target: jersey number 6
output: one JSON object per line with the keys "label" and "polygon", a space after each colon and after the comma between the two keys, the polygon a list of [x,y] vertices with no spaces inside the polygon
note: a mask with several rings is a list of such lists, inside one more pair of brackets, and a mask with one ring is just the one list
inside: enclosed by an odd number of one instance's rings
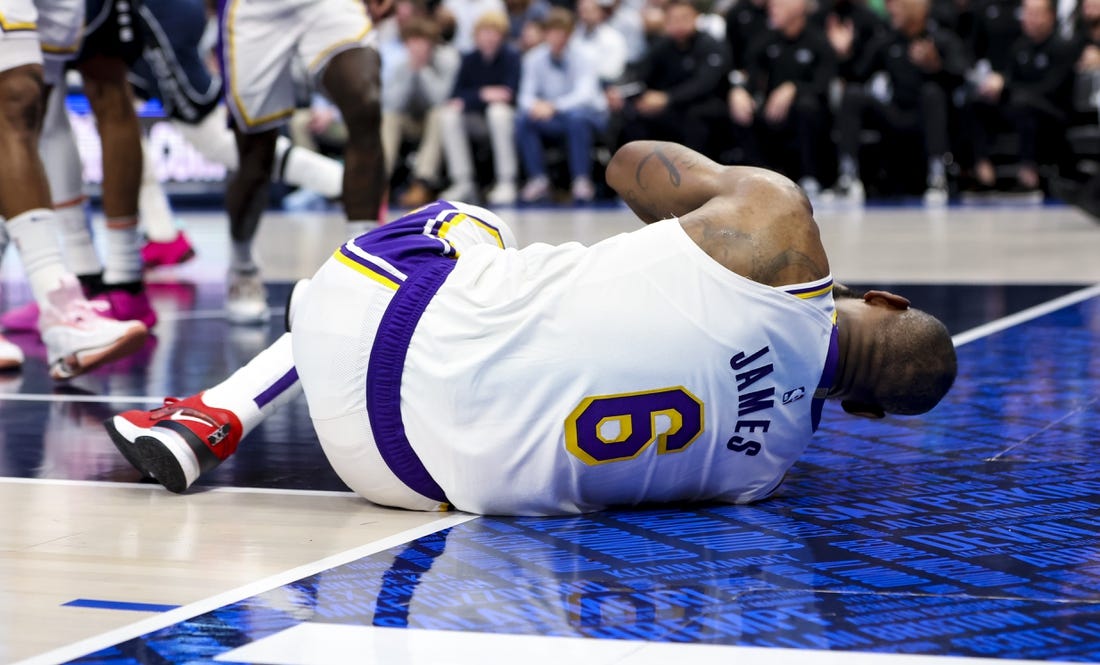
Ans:
{"label": "jersey number 6", "polygon": [[575,456],[590,465],[633,459],[654,442],[658,443],[658,454],[674,453],[686,449],[702,433],[704,408],[703,403],[684,387],[671,387],[649,391],[586,397],[565,420],[565,440],[567,449]]}

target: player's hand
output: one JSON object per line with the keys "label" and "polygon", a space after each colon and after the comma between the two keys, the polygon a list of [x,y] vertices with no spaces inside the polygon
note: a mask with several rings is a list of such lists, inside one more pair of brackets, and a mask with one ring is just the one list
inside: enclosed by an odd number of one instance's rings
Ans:
{"label": "player's hand", "polygon": [[1077,64],[1078,71],[1089,71],[1100,70],[1100,47],[1090,44],[1084,48]]}
{"label": "player's hand", "polygon": [[654,90],[648,90],[640,96],[636,104],[637,111],[644,115],[655,115],[663,111],[668,105],[668,96],[665,92]]}
{"label": "player's hand", "polygon": [[854,25],[851,19],[844,20],[835,14],[828,14],[826,21],[826,35],[834,51],[841,60],[850,57],[855,35]]}
{"label": "player's hand", "polygon": [[756,108],[755,100],[752,97],[744,88],[736,87],[729,92],[729,105],[731,117],[738,125],[745,126],[751,125]]}
{"label": "player's hand", "polygon": [[942,67],[942,61],[939,53],[931,39],[923,38],[914,41],[910,44],[909,53],[910,60],[924,71],[930,73],[938,72]]}
{"label": "player's hand", "polygon": [[996,72],[990,72],[981,82],[978,88],[978,94],[984,98],[991,101],[995,101],[999,99],[1005,86],[1005,80],[1003,76]]}
{"label": "player's hand", "polygon": [[527,114],[534,120],[539,121],[548,120],[554,117],[556,110],[553,104],[544,100],[536,100]]}
{"label": "player's hand", "polygon": [[388,16],[393,12],[396,0],[364,0],[370,17],[373,22],[377,23]]}
{"label": "player's hand", "polygon": [[485,86],[480,89],[479,95],[482,101],[488,104],[497,103],[510,103],[512,99],[512,90],[505,86],[495,85],[493,86]]}
{"label": "player's hand", "polygon": [[784,122],[788,117],[790,108],[795,98],[797,91],[796,85],[789,81],[782,84],[772,91],[765,103],[764,110],[765,117],[771,124],[778,124]]}
{"label": "player's hand", "polygon": [[610,86],[606,91],[606,97],[609,109],[612,112],[618,112],[622,110],[624,106],[624,98],[616,86]]}

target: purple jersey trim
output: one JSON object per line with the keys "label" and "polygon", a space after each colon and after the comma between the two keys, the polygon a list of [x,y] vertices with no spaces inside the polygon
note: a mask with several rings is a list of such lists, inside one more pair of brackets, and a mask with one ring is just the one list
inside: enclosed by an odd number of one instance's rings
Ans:
{"label": "purple jersey trim", "polygon": [[433,261],[424,265],[407,279],[394,294],[379,324],[368,364],[366,387],[366,400],[369,419],[377,447],[384,461],[397,478],[419,494],[442,503],[447,501],[445,494],[426,469],[409,442],[401,416],[401,379],[410,341],[423,312],[455,266],[455,261],[436,255]]}
{"label": "purple jersey trim", "polygon": [[[833,385],[838,364],[839,354],[838,329],[834,324],[831,333],[827,356],[822,375],[818,388],[822,395],[828,391]],[[812,431],[816,432],[819,425],[825,400],[824,396],[820,397],[815,396],[811,405],[811,421]]]}
{"label": "purple jersey trim", "polygon": [[254,403],[261,409],[296,383],[299,379],[296,368],[292,367],[288,372],[281,377],[273,384],[253,399]]}

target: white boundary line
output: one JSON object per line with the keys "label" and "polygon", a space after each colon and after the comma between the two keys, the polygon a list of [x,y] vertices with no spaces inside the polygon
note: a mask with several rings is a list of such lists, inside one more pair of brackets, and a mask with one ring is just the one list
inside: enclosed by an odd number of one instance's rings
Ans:
{"label": "white boundary line", "polygon": [[478,516],[467,514],[456,514],[443,517],[430,523],[404,531],[389,537],[282,572],[135,623],[88,638],[19,662],[18,665],[42,665],[66,662],[193,618],[197,616],[263,593],[306,577],[327,570],[469,521]]}
{"label": "white boundary line", "polygon": [[953,336],[954,345],[958,347],[1052,312],[1100,295],[1100,284],[1096,284],[996,320],[976,327]]}
{"label": "white boundary line", "polygon": [[165,396],[88,395],[42,394],[31,394],[13,393],[11,394],[0,394],[0,401],[31,402],[47,402],[52,403],[56,402],[85,403],[130,403],[135,404],[162,403]]}
{"label": "white boundary line", "polygon": [[[41,478],[26,478],[0,477],[0,484],[27,484],[78,487],[99,487],[104,488],[166,492],[159,484],[149,483]],[[230,487],[204,487],[200,485],[189,490],[190,495],[210,493],[251,494],[308,496],[359,497],[359,495],[351,491],[323,490],[303,490],[272,488]]]}

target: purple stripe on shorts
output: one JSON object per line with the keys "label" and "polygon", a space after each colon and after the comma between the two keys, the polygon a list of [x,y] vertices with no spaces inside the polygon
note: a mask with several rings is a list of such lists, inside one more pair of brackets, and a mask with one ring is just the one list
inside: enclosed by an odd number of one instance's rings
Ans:
{"label": "purple stripe on shorts", "polygon": [[366,386],[366,400],[369,419],[379,453],[394,475],[415,492],[436,501],[447,502],[445,493],[428,472],[409,442],[401,414],[401,381],[409,344],[425,309],[455,266],[455,261],[438,255],[408,278],[394,294],[379,324],[368,362]]}
{"label": "purple stripe on shorts", "polygon": [[291,368],[288,372],[281,377],[273,384],[253,399],[258,408],[262,408],[272,401],[296,383],[299,379],[296,368]]}
{"label": "purple stripe on shorts", "polygon": [[[833,325],[825,364],[818,388],[827,390],[833,386],[839,358],[838,327]],[[812,431],[816,431],[819,425],[824,404],[824,397],[814,397],[811,406],[811,419]]]}

